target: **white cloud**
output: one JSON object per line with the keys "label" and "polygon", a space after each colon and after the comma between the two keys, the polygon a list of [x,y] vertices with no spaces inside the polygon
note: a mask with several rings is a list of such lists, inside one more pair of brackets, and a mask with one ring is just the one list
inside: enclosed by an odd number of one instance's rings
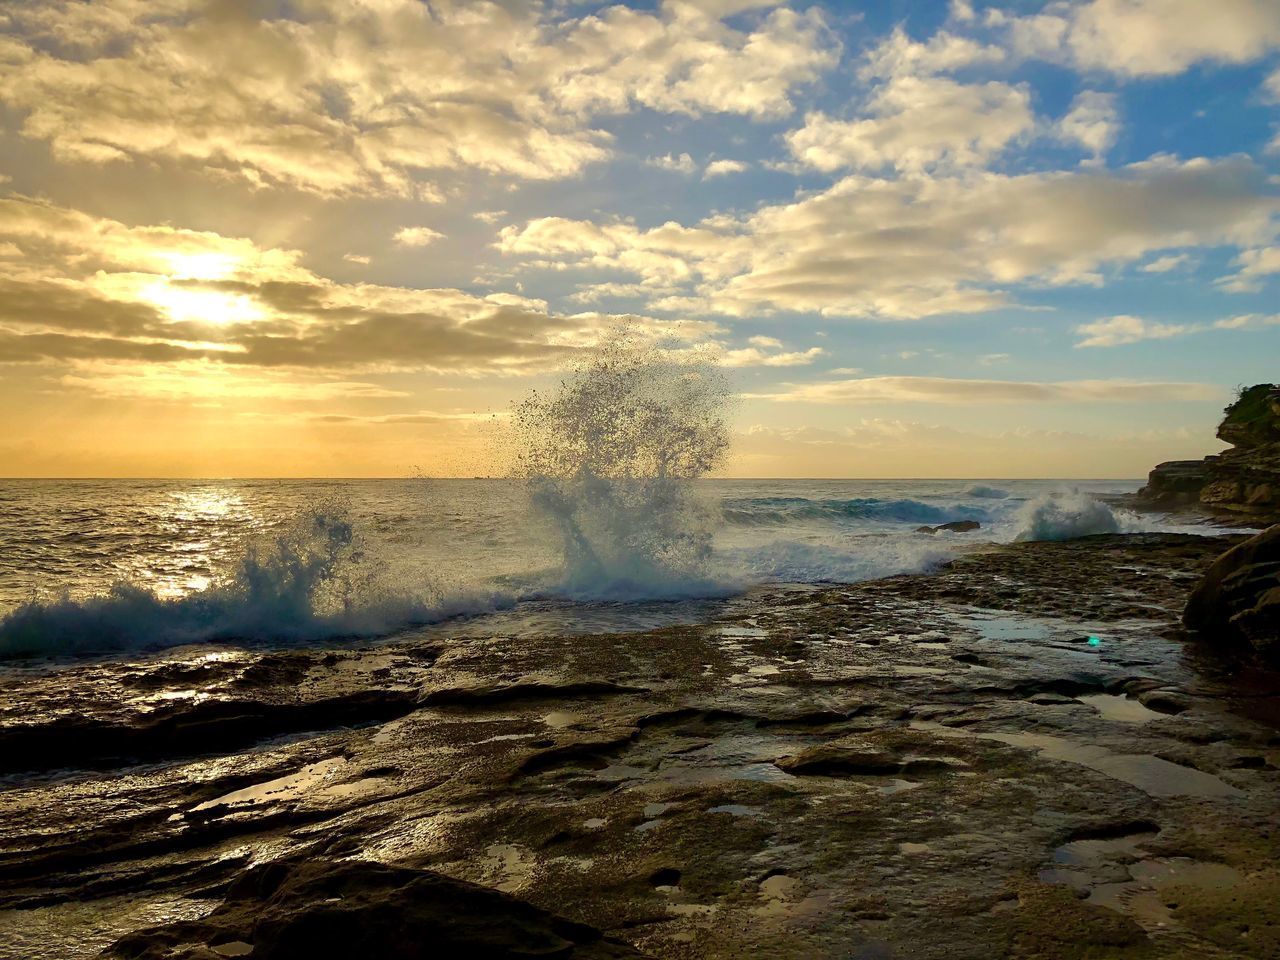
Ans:
{"label": "white cloud", "polygon": [[1214,400],[1221,394],[1220,388],[1206,384],[1145,382],[1128,380],[1095,380],[1040,382],[924,377],[868,377],[790,386],[787,390],[777,393],[746,395],[750,398],[792,403],[837,404],[910,402],[952,404],[959,403],[994,404],[1037,402],[1164,402],[1176,400]]}
{"label": "white cloud", "polygon": [[561,5],[383,0],[364,3],[316,0],[290,7],[289,15],[255,14],[253,5],[174,0],[151,4],[120,0],[85,3],[53,0],[5,8],[9,38],[0,45],[0,101],[20,117],[22,136],[49,143],[58,159],[92,163],[158,158],[261,187],[283,186],[323,195],[393,195],[439,201],[446,195],[440,180],[451,172],[473,170],[532,180],[570,177],[609,155],[611,138],[591,118],[643,108],[678,114],[731,113],[763,121],[791,114],[793,94],[836,64],[840,51],[819,10],[779,9],[753,16],[750,29],[731,28],[722,18],[755,4],[666,2],[653,12],[615,6],[575,19],[561,19]]}
{"label": "white cloud", "polygon": [[820,112],[807,115],[804,126],[785,136],[791,154],[803,164],[825,171],[847,168],[876,171],[889,167],[912,173],[939,166],[982,166],[1015,141],[1030,134],[1036,125],[1027,88],[1003,83],[960,84],[948,78],[901,76],[878,88],[866,105],[871,116],[849,121],[833,119]]}
{"label": "white cloud", "polygon": [[369,265],[371,262],[371,257],[364,255],[349,252],[344,254],[342,259],[347,262],[362,265]]}
{"label": "white cloud", "polygon": [[1105,71],[1126,76],[1156,76],[1177,74],[1198,62],[1243,63],[1254,60],[1280,46],[1280,4],[1269,0],[1098,0],[1073,5],[1051,4],[1041,14],[1015,18],[993,10],[988,12],[988,24],[1007,27],[1011,46],[1016,55],[1066,61],[1082,69]]}
{"label": "white cloud", "polygon": [[1162,256],[1154,259],[1140,268],[1143,272],[1159,274],[1169,272],[1187,264],[1191,261],[1191,255],[1183,253]]}
{"label": "white cloud", "polygon": [[[689,227],[672,221],[647,231],[625,221],[603,224],[549,217],[501,230],[497,245],[506,255],[530,258],[528,268],[588,268],[631,276],[664,292],[649,302],[653,310],[748,315],[772,309],[826,314],[910,319],[949,313],[974,313],[1010,303],[1009,291],[1022,283],[1053,286],[1100,283],[1102,269],[1134,262],[1174,248],[1229,246],[1254,249],[1275,235],[1280,205],[1263,169],[1246,158],[1180,161],[1166,156],[1112,171],[1093,168],[1064,172],[877,179],[850,175],[822,192],[787,203],[768,205],[740,218],[720,216]],[[1245,271],[1258,272],[1266,259],[1249,252]]]}
{"label": "white cloud", "polygon": [[750,164],[743,161],[728,159],[714,160],[707,164],[703,175],[705,179],[742,172],[750,168]]}
{"label": "white cloud", "polygon": [[395,233],[393,238],[396,243],[402,246],[415,247],[421,247],[429,245],[436,241],[444,238],[444,234],[424,226],[402,228]]}
{"label": "white cloud", "polygon": [[472,214],[473,218],[487,224],[493,224],[504,218],[508,215],[506,210],[487,210],[485,211],[477,211]]}
{"label": "white cloud", "polygon": [[1194,332],[1198,329],[1195,325],[1160,323],[1129,315],[1118,315],[1076,326],[1075,332],[1085,337],[1077,343],[1076,347],[1110,347],[1134,343],[1146,340],[1165,339],[1182,336]]}
{"label": "white cloud", "polygon": [[1235,330],[1257,330],[1280,325],[1280,314],[1265,315],[1257,314],[1246,314],[1219,320],[1213,324],[1214,329]]}
{"label": "white cloud", "polygon": [[720,356],[721,363],[728,367],[789,367],[807,365],[824,355],[825,351],[819,346],[800,351],[770,353],[766,350],[758,347],[724,350]]}
{"label": "white cloud", "polygon": [[1065,141],[1079,144],[1092,154],[1094,159],[1100,159],[1114,143],[1119,130],[1119,125],[1114,94],[1091,91],[1084,91],[1076,96],[1068,113],[1059,121],[1057,128],[1060,138]]}
{"label": "white cloud", "polygon": [[651,157],[646,160],[647,165],[674,172],[685,174],[691,174],[697,169],[697,165],[689,153],[682,153],[678,155],[668,154],[663,156]]}
{"label": "white cloud", "polygon": [[954,35],[944,30],[933,35],[927,42],[912,41],[901,28],[896,28],[888,37],[869,52],[858,74],[864,79],[883,78],[902,76],[924,76],[953,71],[972,66],[999,63],[1007,58],[1006,51],[997,45],[983,45],[971,39]]}
{"label": "white cloud", "polygon": [[1253,292],[1262,289],[1268,278],[1280,273],[1280,245],[1245,250],[1233,261],[1240,269],[1233,275],[1223,278],[1219,282],[1222,287],[1231,292]]}

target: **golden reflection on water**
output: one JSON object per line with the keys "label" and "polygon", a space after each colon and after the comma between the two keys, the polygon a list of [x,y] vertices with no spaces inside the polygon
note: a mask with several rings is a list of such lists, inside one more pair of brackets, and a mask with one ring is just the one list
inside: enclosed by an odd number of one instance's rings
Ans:
{"label": "golden reflection on water", "polygon": [[260,526],[260,519],[246,500],[232,489],[219,487],[201,487],[169,493],[173,511],[158,522],[168,541],[165,557],[145,560],[138,571],[156,594],[166,598],[175,598],[208,589],[228,558],[229,548],[242,539],[245,529],[252,530]]}

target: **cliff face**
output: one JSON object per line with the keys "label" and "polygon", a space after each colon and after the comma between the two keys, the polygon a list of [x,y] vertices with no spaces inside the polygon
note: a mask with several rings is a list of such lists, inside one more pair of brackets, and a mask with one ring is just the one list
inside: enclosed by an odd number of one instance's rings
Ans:
{"label": "cliff face", "polygon": [[1158,465],[1150,474],[1147,485],[1139,493],[1140,499],[1156,505],[1169,507],[1198,503],[1215,510],[1228,510],[1269,522],[1280,520],[1280,387],[1274,384],[1258,384],[1243,391],[1235,402],[1227,408],[1216,435],[1233,446],[1221,454],[1194,461],[1172,461]]}

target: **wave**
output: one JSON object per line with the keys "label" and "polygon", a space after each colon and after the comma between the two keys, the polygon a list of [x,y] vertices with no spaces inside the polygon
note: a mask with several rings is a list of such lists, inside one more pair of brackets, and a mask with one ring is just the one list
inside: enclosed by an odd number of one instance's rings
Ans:
{"label": "wave", "polygon": [[1015,540],[1060,541],[1093,535],[1131,532],[1141,528],[1137,518],[1123,511],[1116,511],[1104,503],[1080,492],[1047,494],[1029,501],[1019,510],[1015,518],[1017,529]]}
{"label": "wave", "polygon": [[30,600],[0,619],[0,657],[102,652],[216,641],[300,641],[344,637],[382,636],[400,629],[509,605],[514,599],[498,593],[466,592],[426,599],[388,587],[376,563],[368,563],[345,511],[320,507],[296,521],[291,528],[270,539],[252,543],[227,573],[204,589],[181,597],[164,597],[141,585],[117,582],[104,594],[81,599]]}
{"label": "wave", "polygon": [[968,497],[982,499],[1005,499],[1009,497],[1009,491],[999,488],[982,485],[973,485],[966,489],[962,495]]}
{"label": "wave", "polygon": [[954,557],[954,552],[946,547],[895,537],[863,536],[846,548],[788,540],[778,540],[761,546],[737,548],[724,551],[717,556],[726,577],[732,577],[747,585],[764,582],[787,583],[851,583],[906,573],[923,573],[935,570]]}
{"label": "wave", "polygon": [[960,520],[988,521],[991,515],[985,508],[962,505],[938,506],[910,499],[859,498],[844,500],[811,500],[803,498],[756,498],[727,500],[721,511],[726,522],[741,525],[777,525],[806,520],[863,520],[919,524],[926,523],[936,524]]}

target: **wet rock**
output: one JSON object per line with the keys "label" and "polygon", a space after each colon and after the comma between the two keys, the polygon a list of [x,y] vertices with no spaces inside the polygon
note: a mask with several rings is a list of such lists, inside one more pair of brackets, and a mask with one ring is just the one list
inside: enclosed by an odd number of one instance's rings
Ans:
{"label": "wet rock", "polygon": [[648,692],[646,688],[621,685],[610,681],[595,680],[569,681],[524,680],[508,684],[483,684],[439,689],[422,696],[421,703],[425,706],[478,706],[544,699],[565,699]]}
{"label": "wet rock", "polygon": [[[141,931],[117,942],[106,954],[120,960],[211,960],[215,957],[241,955],[260,960],[295,960],[299,958],[368,957],[380,960],[419,960],[423,958],[512,958],[549,957],[594,960],[643,956],[628,945],[605,937],[596,928],[557,917],[513,896],[435,873],[368,862],[328,862],[300,857],[256,867],[243,874],[230,888],[223,903],[203,920],[181,922]],[[232,944],[237,953],[217,948]]]}
{"label": "wet rock", "polygon": [[417,692],[366,689],[335,697],[290,703],[232,699],[187,700],[128,721],[118,722],[67,715],[45,723],[12,725],[0,728],[0,772],[25,772],[67,768],[101,768],[128,762],[192,756],[233,750],[284,734],[385,722],[405,715],[416,708]]}
{"label": "wet rock", "polygon": [[1280,665],[1280,523],[1226,551],[1213,563],[1189,598],[1183,612],[1183,621],[1190,628],[1215,639],[1244,640],[1265,660]]}
{"label": "wet rock", "polygon": [[1185,695],[1174,691],[1157,689],[1147,691],[1137,695],[1138,702],[1149,709],[1163,714],[1176,714],[1181,713],[1189,709],[1192,703],[1191,699]]}
{"label": "wet rock", "polygon": [[935,534],[941,531],[945,531],[961,533],[980,529],[981,525],[979,522],[971,520],[963,520],[944,523],[937,526],[922,526],[917,528],[916,532]]}
{"label": "wet rock", "polygon": [[886,751],[878,749],[860,740],[837,740],[807,749],[793,756],[780,758],[775,765],[790,774],[835,776],[850,775],[887,775],[899,772],[902,766],[900,758]]}

